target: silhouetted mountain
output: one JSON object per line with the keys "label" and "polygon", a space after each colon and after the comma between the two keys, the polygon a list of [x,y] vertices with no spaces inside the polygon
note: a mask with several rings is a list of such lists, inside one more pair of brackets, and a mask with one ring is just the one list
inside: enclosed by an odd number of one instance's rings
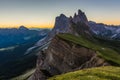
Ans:
{"label": "silhouetted mountain", "polygon": [[24,26],[20,26],[19,29],[20,30],[30,30]]}
{"label": "silhouetted mountain", "polygon": [[23,26],[21,26],[17,29],[18,28],[4,29],[1,28],[0,31],[0,48],[5,47],[11,46],[23,43],[27,42],[27,40],[31,39],[37,36],[45,36],[47,32],[48,34],[49,31],[45,29],[45,30],[38,31],[36,30],[30,30],[27,28]]}

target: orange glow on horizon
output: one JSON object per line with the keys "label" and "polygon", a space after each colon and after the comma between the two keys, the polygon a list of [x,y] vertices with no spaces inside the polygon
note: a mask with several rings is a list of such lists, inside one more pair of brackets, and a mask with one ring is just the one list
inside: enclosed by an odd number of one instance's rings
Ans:
{"label": "orange glow on horizon", "polygon": [[[48,23],[46,24],[36,24],[38,25],[30,24],[20,24],[12,25],[14,24],[10,25],[12,24],[6,25],[4,25],[0,24],[0,28],[20,28],[18,27],[22,25],[28,28],[53,28],[54,27],[54,23],[50,24]],[[113,21],[115,22],[111,21],[103,21],[105,22],[101,21],[96,21],[96,23],[103,23],[109,25],[120,25],[120,22],[118,21]]]}
{"label": "orange glow on horizon", "polygon": [[103,23],[110,25],[120,25],[120,22],[118,21],[113,21],[115,22],[111,21],[106,21]]}
{"label": "orange glow on horizon", "polygon": [[22,25],[28,28],[53,28],[54,26],[54,24],[40,24],[36,25],[32,24],[22,24],[10,25],[12,24],[8,25],[4,25],[0,24],[0,28],[20,28],[18,27]]}

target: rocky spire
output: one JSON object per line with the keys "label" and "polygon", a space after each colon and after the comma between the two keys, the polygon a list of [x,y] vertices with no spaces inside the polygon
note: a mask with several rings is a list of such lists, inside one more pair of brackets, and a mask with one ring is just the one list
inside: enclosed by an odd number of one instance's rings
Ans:
{"label": "rocky spire", "polygon": [[[56,34],[63,33],[68,33],[76,35],[80,35],[86,33],[84,32],[88,32],[89,28],[86,24],[88,23],[88,21],[86,15],[84,14],[85,13],[80,10],[79,9],[77,14],[75,13],[73,17],[67,17],[63,14],[60,14],[60,16],[57,16],[55,20],[55,24],[54,27],[48,35],[42,42],[41,40],[35,45],[41,45],[51,40]],[[72,23],[75,23],[75,27],[73,27]],[[80,22],[82,24],[76,24]]]}
{"label": "rocky spire", "polygon": [[88,22],[87,18],[85,14],[85,13],[80,10],[78,10],[78,14],[75,13],[73,18],[73,22],[76,23],[80,22],[85,23],[87,24]]}
{"label": "rocky spire", "polygon": [[83,13],[79,8],[78,13],[78,15],[84,14]]}
{"label": "rocky spire", "polygon": [[55,20],[55,23],[54,28],[53,28],[45,39],[41,41],[42,40],[38,41],[39,42],[35,45],[42,45],[51,40],[56,34],[63,33],[70,33],[70,19],[63,14],[60,14],[60,16],[57,16]]}
{"label": "rocky spire", "polygon": [[63,14],[60,14],[60,17],[67,17]]}
{"label": "rocky spire", "polygon": [[78,16],[77,15],[75,12],[74,17],[74,18]]}
{"label": "rocky spire", "polygon": [[61,16],[56,17],[55,24],[54,28],[53,29],[54,32],[59,33],[68,33],[69,25],[70,23],[68,22],[70,22],[68,17],[67,17],[63,14],[59,15]]}

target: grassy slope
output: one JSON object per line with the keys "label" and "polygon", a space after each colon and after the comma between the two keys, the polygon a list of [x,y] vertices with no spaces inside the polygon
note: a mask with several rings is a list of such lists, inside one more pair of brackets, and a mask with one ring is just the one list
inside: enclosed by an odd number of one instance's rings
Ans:
{"label": "grassy slope", "polygon": [[94,43],[81,36],[78,37],[70,34],[60,34],[57,36],[63,39],[74,43],[88,48],[95,50],[98,54],[98,55],[107,60],[117,64],[120,65],[120,54],[117,54],[119,53],[109,48],[96,43]]}
{"label": "grassy slope", "polygon": [[107,66],[107,67],[92,68],[88,69],[81,70],[73,72],[71,72],[64,74],[52,77],[53,78],[47,79],[50,80],[120,80],[120,67]]}

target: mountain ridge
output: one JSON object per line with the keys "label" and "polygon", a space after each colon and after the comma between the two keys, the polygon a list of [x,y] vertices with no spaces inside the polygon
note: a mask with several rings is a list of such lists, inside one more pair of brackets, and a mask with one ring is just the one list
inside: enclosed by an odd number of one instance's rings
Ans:
{"label": "mountain ridge", "polygon": [[[97,23],[92,21],[88,21],[87,17],[84,12],[83,12],[80,10],[79,9],[77,15],[76,12],[72,18],[72,16],[68,17],[67,18],[64,14],[60,14],[60,16],[56,17],[55,22],[55,23],[54,27],[48,35],[45,40],[41,41],[38,41],[35,46],[41,46],[41,45],[46,43],[44,42],[50,41],[56,34],[63,33],[69,33],[77,35],[81,35],[78,33],[82,31],[80,31],[76,33],[76,31],[74,31],[72,26],[74,25],[72,24],[76,24],[80,22],[84,24],[82,25],[86,25],[89,32],[86,33],[92,33],[97,36],[100,36],[105,38],[107,36],[103,34],[106,33],[106,34],[109,33],[109,30],[112,34],[111,35],[107,34],[110,36],[106,39],[118,40],[120,39],[119,35],[120,33],[120,27],[118,26],[111,25],[107,25],[102,23]],[[97,30],[99,33],[98,35],[96,32],[96,27],[97,28],[98,28],[100,29],[97,29]],[[97,27],[97,25],[103,25],[100,27],[99,26]],[[84,29],[83,32],[85,32]],[[102,32],[101,29],[103,30]],[[78,27],[80,27],[79,25]],[[103,29],[101,28],[105,28]],[[78,30],[80,30],[79,28]],[[118,28],[119,30],[117,30]],[[114,31],[115,30],[117,31]]]}
{"label": "mountain ridge", "polygon": [[[91,23],[88,21],[86,16],[85,13],[80,10],[78,10],[78,14],[75,13],[74,17],[69,17],[69,18],[62,14],[60,16],[56,17],[55,25],[54,27],[48,35],[43,41],[40,41],[35,45],[39,47],[49,42],[49,43],[46,48],[41,51],[41,50],[38,51],[39,55],[37,62],[37,67],[35,73],[27,80],[36,80],[40,79],[41,80],[45,80],[52,76],[64,73],[69,72],[76,70],[87,68],[104,66],[120,64],[119,59],[120,57],[119,52],[116,51],[103,44],[102,46],[97,39],[95,38],[91,29]],[[81,38],[76,38],[76,37],[80,37]],[[109,52],[110,52],[110,54],[106,53]],[[94,24],[95,26],[98,24]],[[63,36],[62,36],[61,34],[63,34]],[[63,37],[61,38],[60,38],[61,36]],[[66,35],[69,34],[71,35]],[[99,46],[100,44],[101,46]],[[82,36],[84,37],[81,37]],[[114,63],[116,64],[113,64]]]}

